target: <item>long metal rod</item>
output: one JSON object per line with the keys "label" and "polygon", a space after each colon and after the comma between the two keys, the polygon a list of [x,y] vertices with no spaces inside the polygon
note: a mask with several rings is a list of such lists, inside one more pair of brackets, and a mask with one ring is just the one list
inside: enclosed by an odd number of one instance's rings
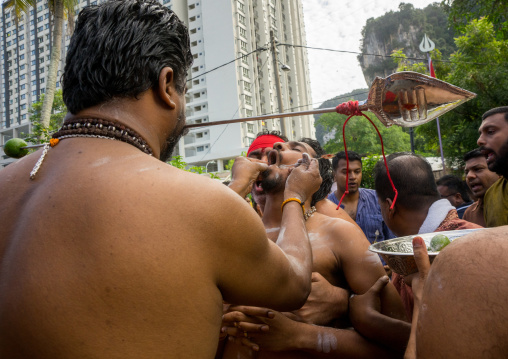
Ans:
{"label": "long metal rod", "polygon": [[[185,128],[189,128],[206,127],[219,125],[236,123],[252,121],[257,121],[261,120],[278,118],[293,117],[309,115],[317,114],[330,113],[336,113],[336,107],[329,107],[331,108],[316,109],[305,111],[294,112],[263,115],[236,119],[202,123],[186,125]],[[22,147],[22,149],[35,148],[44,146],[44,144],[32,145]],[[360,105],[359,108],[361,110],[367,110],[366,105]]]}
{"label": "long metal rod", "polygon": [[[227,120],[186,125],[185,127],[188,128],[206,127],[226,124],[260,120],[277,118],[288,117],[292,117],[308,115],[317,114],[337,112],[335,107],[330,107],[332,108],[317,109],[305,111],[287,113],[271,114],[257,116],[237,119]],[[21,147],[23,149],[36,148],[44,146],[44,144],[38,144],[36,145],[32,145]]]}
{"label": "long metal rod", "polygon": [[273,114],[263,115],[251,117],[220,121],[210,122],[195,124],[186,125],[185,128],[205,127],[219,125],[242,122],[263,120],[268,119],[288,117],[292,117],[309,115],[316,114],[329,113],[336,112],[336,107],[331,108],[317,109],[305,111],[285,113]]}

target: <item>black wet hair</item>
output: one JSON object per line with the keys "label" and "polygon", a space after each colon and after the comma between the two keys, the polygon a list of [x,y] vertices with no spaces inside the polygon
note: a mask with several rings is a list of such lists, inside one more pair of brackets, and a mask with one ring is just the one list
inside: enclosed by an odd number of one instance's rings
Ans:
{"label": "black wet hair", "polygon": [[464,162],[466,162],[471,159],[474,158],[482,157],[485,158],[485,157],[478,148],[476,149],[475,149],[466,153],[463,158]]}
{"label": "black wet hair", "polygon": [[281,134],[281,132],[276,130],[269,131],[268,129],[264,129],[264,130],[256,134],[256,138],[266,135],[272,135],[280,137],[284,142],[288,142],[289,141],[287,137]]}
{"label": "black wet hair", "polygon": [[314,151],[316,155],[314,157],[318,159],[320,175],[321,175],[322,181],[321,185],[318,191],[314,193],[311,202],[311,206],[314,206],[318,202],[326,198],[330,192],[333,184],[333,175],[331,171],[331,165],[329,159],[322,158],[320,157],[326,154],[318,141],[310,138],[303,138],[298,142],[303,142],[309,145]]}
{"label": "black wet hair", "polygon": [[[430,205],[441,198],[437,188],[431,166],[426,159],[418,155],[407,152],[399,152],[387,156],[387,160],[388,166],[392,180],[398,192],[396,204],[406,208],[420,209]],[[374,169],[375,185],[375,189],[379,198],[383,201],[387,198],[393,199],[395,194],[388,178],[386,169],[383,160],[377,162]]]}
{"label": "black wet hair", "polygon": [[486,118],[496,114],[503,113],[504,113],[505,120],[508,121],[508,106],[501,106],[503,107],[499,107],[491,109],[484,113],[482,117],[482,121],[486,119]]}
{"label": "black wet hair", "polygon": [[471,200],[468,193],[468,188],[465,182],[456,176],[452,175],[445,175],[436,181],[436,186],[443,186],[448,187],[453,194],[460,193],[462,199],[466,202],[470,202]]}
{"label": "black wet hair", "polygon": [[187,28],[172,11],[155,0],[110,0],[99,5],[86,7],[80,11],[69,46],[63,78],[63,99],[69,111],[75,114],[87,108],[104,103],[116,98],[135,98],[142,93],[158,86],[160,72],[165,66],[173,69],[175,86],[178,93],[184,94],[187,72],[193,61]]}
{"label": "black wet hair", "polygon": [[[345,151],[340,151],[333,157],[332,161],[332,165],[333,171],[336,171],[338,167],[339,161],[342,159],[346,160],[346,156]],[[358,161],[362,164],[361,156],[356,152],[352,151],[348,151],[348,156],[347,156],[350,162],[353,161]]]}

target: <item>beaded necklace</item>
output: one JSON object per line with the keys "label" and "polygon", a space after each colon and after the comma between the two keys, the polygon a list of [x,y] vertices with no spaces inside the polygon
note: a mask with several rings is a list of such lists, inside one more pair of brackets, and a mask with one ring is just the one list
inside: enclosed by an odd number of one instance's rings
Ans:
{"label": "beaded necklace", "polygon": [[311,208],[304,213],[304,220],[307,221],[316,211],[317,210],[315,206],[312,206]]}
{"label": "beaded necklace", "polygon": [[49,144],[45,144],[42,154],[30,174],[30,179],[34,179],[50,147],[54,147],[63,139],[77,137],[101,138],[125,142],[137,148],[148,155],[153,156],[153,150],[143,138],[137,132],[122,124],[111,120],[93,119],[84,119],[78,118],[76,119],[66,120],[62,126],[57,132],[53,134]]}

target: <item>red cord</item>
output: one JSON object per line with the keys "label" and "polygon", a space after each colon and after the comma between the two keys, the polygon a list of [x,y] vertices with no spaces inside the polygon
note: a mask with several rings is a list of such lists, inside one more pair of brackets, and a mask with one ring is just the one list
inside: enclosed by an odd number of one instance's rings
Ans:
{"label": "red cord", "polygon": [[349,194],[348,186],[349,164],[349,160],[347,152],[347,148],[345,134],[345,129],[346,125],[351,117],[356,116],[363,116],[369,120],[369,121],[374,127],[379,136],[382,149],[382,153],[384,162],[388,177],[394,191],[395,195],[392,203],[389,209],[393,209],[396,202],[398,196],[398,192],[391,178],[388,167],[385,155],[384,149],[384,145],[382,137],[378,129],[371,119],[367,116],[361,111],[359,109],[358,101],[349,101],[336,106],[336,112],[340,114],[349,115],[349,116],[344,123],[343,128],[343,137],[345,152],[347,166],[346,179],[346,190],[343,194],[336,209],[338,210],[345,196],[345,195]]}

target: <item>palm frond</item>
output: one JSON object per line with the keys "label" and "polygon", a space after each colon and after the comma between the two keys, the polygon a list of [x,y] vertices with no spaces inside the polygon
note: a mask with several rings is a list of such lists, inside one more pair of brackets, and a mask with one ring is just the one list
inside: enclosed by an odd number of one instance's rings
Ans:
{"label": "palm frond", "polygon": [[31,7],[35,6],[36,2],[36,0],[10,0],[6,2],[5,7],[7,9],[13,9],[14,12],[16,16],[16,18],[19,18],[22,14],[23,13],[28,13],[30,8]]}

